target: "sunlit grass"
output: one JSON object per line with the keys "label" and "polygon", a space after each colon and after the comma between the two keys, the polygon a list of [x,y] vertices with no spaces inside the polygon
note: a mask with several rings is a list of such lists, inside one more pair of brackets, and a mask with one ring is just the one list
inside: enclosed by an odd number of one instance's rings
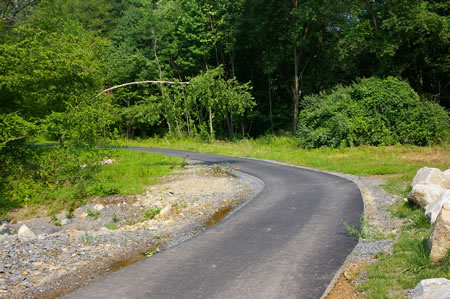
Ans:
{"label": "sunlit grass", "polygon": [[442,146],[421,147],[400,145],[376,147],[368,146],[334,149],[330,148],[314,149],[309,150],[300,148],[295,138],[283,137],[264,137],[254,140],[241,140],[233,142],[216,141],[209,143],[191,139],[169,138],[154,138],[142,140],[124,140],[121,144],[128,145],[180,149],[213,154],[220,154],[233,156],[250,157],[275,160],[296,165],[363,176],[380,176],[386,179],[387,183],[385,187],[390,192],[405,196],[409,190],[409,186],[418,169],[426,166],[439,168],[443,170],[450,168],[450,147],[446,145]]}

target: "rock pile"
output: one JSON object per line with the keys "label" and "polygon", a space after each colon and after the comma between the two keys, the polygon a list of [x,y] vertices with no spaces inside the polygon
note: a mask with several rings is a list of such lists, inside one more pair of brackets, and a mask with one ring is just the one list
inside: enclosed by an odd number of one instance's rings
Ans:
{"label": "rock pile", "polygon": [[[438,169],[425,167],[418,171],[412,183],[412,190],[407,199],[425,209],[425,215],[433,226],[431,234],[428,240],[428,246],[432,263],[440,263],[449,258],[448,253],[450,249],[450,169],[443,172]],[[419,283],[413,293],[412,298],[450,298],[445,296],[450,296],[450,284],[448,280],[442,278],[433,280],[424,280]],[[435,297],[435,294],[440,294],[445,293],[444,297]]]}

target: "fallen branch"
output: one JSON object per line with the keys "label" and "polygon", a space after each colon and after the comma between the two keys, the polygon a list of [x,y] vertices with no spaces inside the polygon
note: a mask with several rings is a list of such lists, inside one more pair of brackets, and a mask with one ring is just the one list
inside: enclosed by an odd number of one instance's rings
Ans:
{"label": "fallen branch", "polygon": [[101,92],[94,97],[95,98],[99,97],[101,95],[106,92],[119,88],[131,85],[142,84],[168,84],[172,85],[175,84],[184,85],[188,85],[192,83],[190,82],[184,82],[164,81],[157,81],[152,80],[148,81],[139,81],[126,83],[114,86],[106,89]]}
{"label": "fallen branch", "polygon": [[21,137],[16,137],[8,139],[5,141],[0,143],[0,147],[1,146],[7,145],[5,144],[11,141],[19,140],[28,137],[26,136],[19,136]]}

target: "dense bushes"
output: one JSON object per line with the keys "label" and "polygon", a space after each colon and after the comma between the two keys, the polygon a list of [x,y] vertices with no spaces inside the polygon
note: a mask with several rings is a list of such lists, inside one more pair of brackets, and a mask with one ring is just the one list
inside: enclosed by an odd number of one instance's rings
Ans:
{"label": "dense bushes", "polygon": [[448,139],[449,125],[449,117],[445,109],[437,104],[421,99],[408,84],[391,77],[385,79],[371,78],[362,80],[348,87],[339,86],[328,93],[305,97],[302,104],[303,109],[300,114],[297,135],[305,147],[313,147],[332,146],[330,147],[361,145],[390,145],[398,143],[405,144],[428,145],[438,143]]}

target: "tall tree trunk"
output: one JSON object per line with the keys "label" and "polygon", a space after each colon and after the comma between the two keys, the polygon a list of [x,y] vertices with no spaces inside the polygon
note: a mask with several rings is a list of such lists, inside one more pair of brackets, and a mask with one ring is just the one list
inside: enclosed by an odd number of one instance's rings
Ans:
{"label": "tall tree trunk", "polygon": [[[300,87],[299,64],[299,59],[297,49],[297,35],[295,31],[294,32],[294,75],[295,79],[294,98],[294,106],[293,125],[293,129],[292,131],[294,136],[296,135],[298,119],[299,103]],[[296,10],[298,7],[298,0],[294,0],[294,5]],[[295,23],[294,21],[294,25],[295,27]]]}
{"label": "tall tree trunk", "polygon": [[268,86],[269,88],[268,92],[269,98],[269,115],[271,127],[271,132],[272,136],[274,134],[273,127],[273,122],[272,105],[272,101],[271,84],[271,75],[269,72],[269,82]]}
{"label": "tall tree trunk", "polygon": [[295,79],[294,100],[294,107],[293,128],[293,134],[295,137],[296,133],[298,120],[299,107],[300,89],[300,80],[298,68],[298,57],[297,48],[294,44],[294,65]]}

